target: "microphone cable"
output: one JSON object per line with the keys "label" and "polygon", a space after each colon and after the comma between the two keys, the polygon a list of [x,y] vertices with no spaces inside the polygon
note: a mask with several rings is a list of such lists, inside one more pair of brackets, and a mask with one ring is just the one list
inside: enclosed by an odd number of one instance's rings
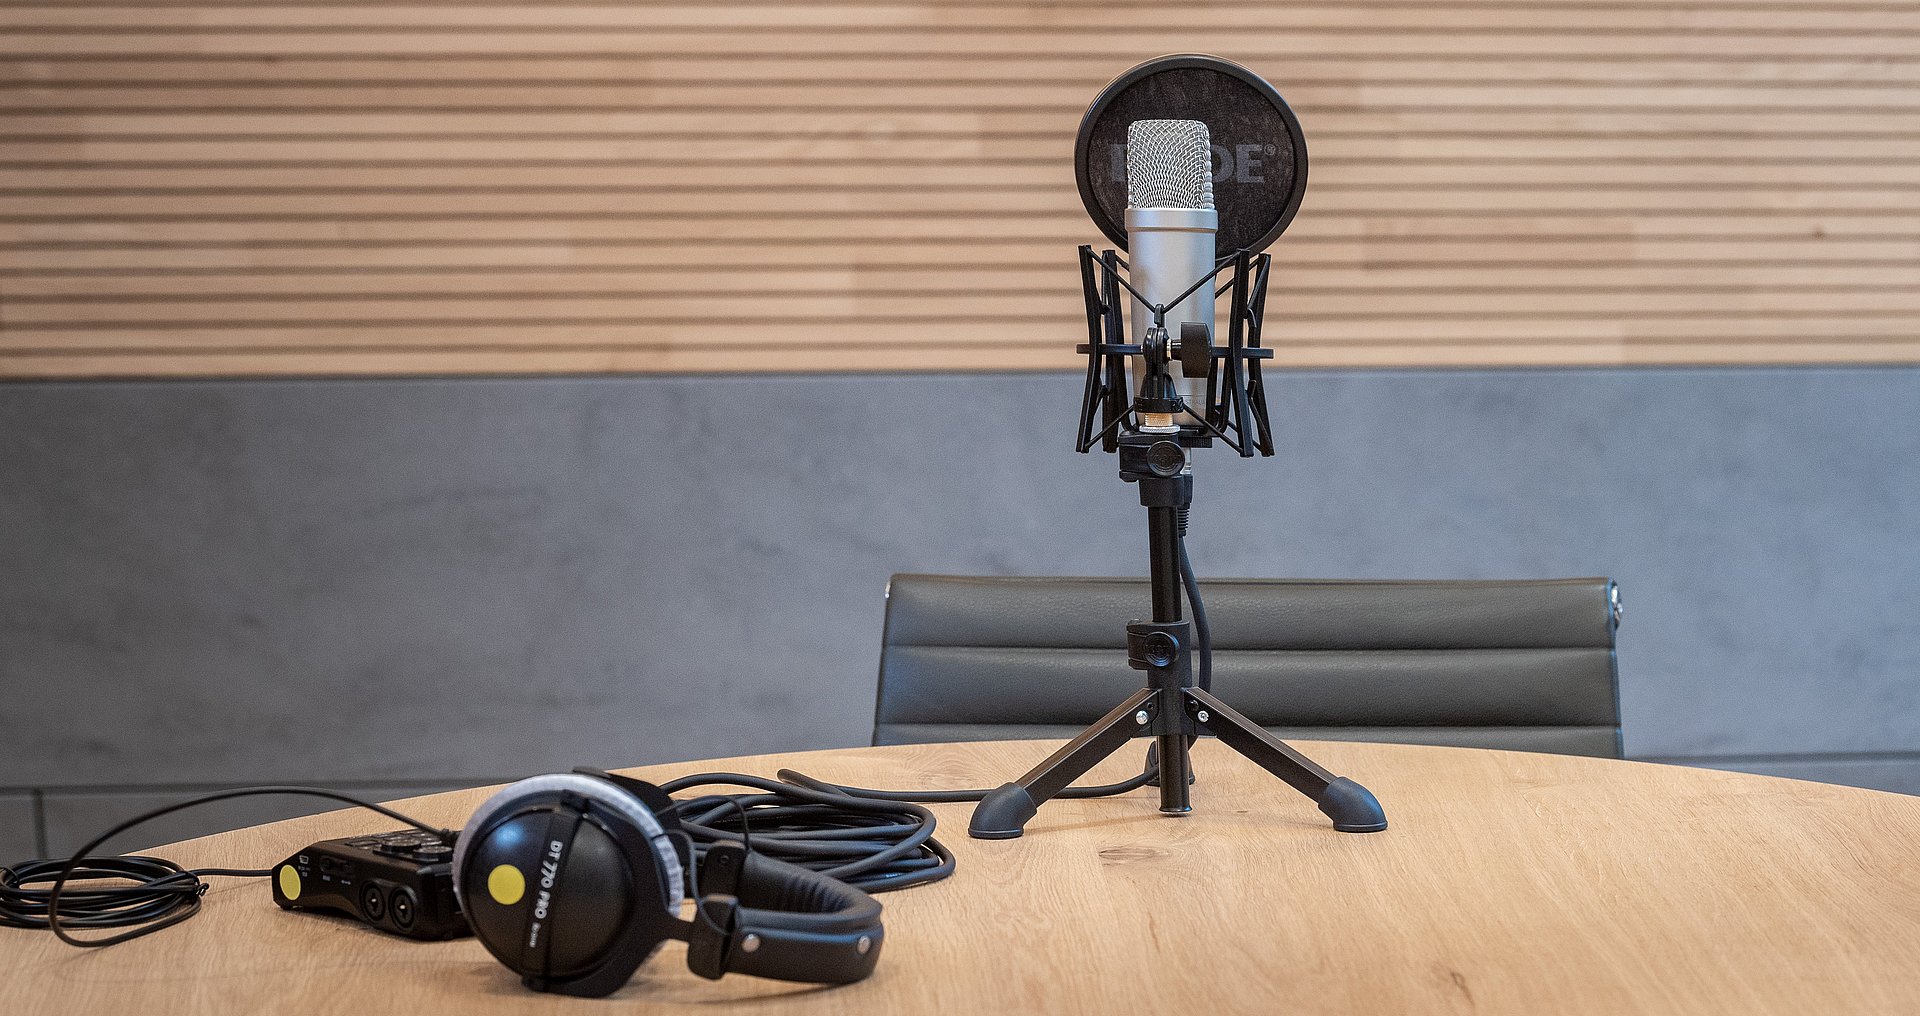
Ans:
{"label": "microphone cable", "polygon": [[742,794],[711,794],[676,800],[675,811],[699,858],[718,842],[739,842],[750,851],[811,869],[872,893],[892,891],[943,880],[956,870],[952,852],[933,838],[937,817],[917,803],[852,795],[814,781],[798,783],[783,769],[779,781],[736,773],[701,773],[661,784],[667,794],[707,786],[744,787],[758,792]]}

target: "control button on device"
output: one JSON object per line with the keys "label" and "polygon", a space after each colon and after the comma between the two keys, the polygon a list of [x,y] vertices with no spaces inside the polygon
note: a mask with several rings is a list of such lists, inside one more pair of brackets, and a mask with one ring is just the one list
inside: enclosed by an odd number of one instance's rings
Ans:
{"label": "control button on device", "polygon": [[283,895],[290,901],[299,900],[303,886],[301,876],[294,866],[283,864],[278,871],[278,885]]}

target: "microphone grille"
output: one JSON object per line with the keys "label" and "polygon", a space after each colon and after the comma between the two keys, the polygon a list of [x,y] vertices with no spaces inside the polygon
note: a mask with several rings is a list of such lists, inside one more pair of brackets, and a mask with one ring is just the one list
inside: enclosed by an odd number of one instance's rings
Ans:
{"label": "microphone grille", "polygon": [[1214,208],[1210,138],[1206,123],[1194,120],[1149,119],[1132,121],[1128,126],[1126,164],[1129,208]]}

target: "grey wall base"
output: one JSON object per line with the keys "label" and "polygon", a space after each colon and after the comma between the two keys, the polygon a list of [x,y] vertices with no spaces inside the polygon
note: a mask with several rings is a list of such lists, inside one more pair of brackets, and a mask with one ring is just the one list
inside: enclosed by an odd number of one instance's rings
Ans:
{"label": "grey wall base", "polygon": [[[853,376],[0,383],[0,821],[16,824],[23,790],[287,781],[408,786],[487,782],[575,764],[616,765],[862,743],[869,732],[884,583],[892,571],[1129,576],[1144,571],[1144,515],[1108,457],[1070,452],[1078,379],[1067,375]],[[1916,790],[1910,767],[1846,761],[1920,751],[1920,369],[1801,369],[1282,373],[1271,379],[1278,458],[1244,461],[1218,450],[1199,459],[1193,544],[1197,568],[1210,576],[1387,577],[1616,576],[1627,596],[1620,659],[1627,752],[1640,757],[1755,761]],[[73,805],[71,828],[115,814]],[[1116,660],[1116,689],[1135,680]]]}
{"label": "grey wall base", "polygon": [[32,794],[20,792],[0,792],[0,865],[9,864],[24,858],[41,856],[44,840],[41,825]]}
{"label": "grey wall base", "polygon": [[1906,794],[1920,794],[1920,758],[1913,755],[1871,754],[1817,754],[1791,757],[1738,757],[1734,758],[1690,757],[1643,759],[1648,761],[1722,769],[1817,782],[1831,783]]}

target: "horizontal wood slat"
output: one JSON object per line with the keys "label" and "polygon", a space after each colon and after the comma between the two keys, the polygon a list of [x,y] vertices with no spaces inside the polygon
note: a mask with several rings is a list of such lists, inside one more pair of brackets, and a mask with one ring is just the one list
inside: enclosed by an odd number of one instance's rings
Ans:
{"label": "horizontal wood slat", "polygon": [[[777,54],[754,59],[661,52],[620,57],[590,53],[550,56],[527,54],[480,59],[434,52],[392,57],[291,58],[207,52],[182,60],[62,57],[57,79],[40,71],[50,60],[0,64],[0,82],[62,86],[124,82],[232,82],[349,86],[357,83],[400,81],[443,84],[564,83],[618,84],[625,87],[723,85],[880,83],[892,87],[941,82],[969,82],[1003,87],[1010,81],[1098,88],[1115,74],[1110,58],[1060,54],[1040,58],[899,56],[880,52],[851,60]],[[1552,59],[1522,55],[1473,58],[1404,57],[1395,59],[1287,57],[1289,92],[1316,87],[1363,88],[1395,83],[1452,83],[1501,87],[1515,82],[1791,85],[1816,88],[1844,87],[1863,82],[1913,82],[1920,73],[1916,58],[1875,61],[1825,60],[1798,55],[1717,59],[1704,56],[1635,59],[1571,57]],[[1271,60],[1279,55],[1261,51],[1259,36],[1251,36],[1235,51],[1246,60]]]}
{"label": "horizontal wood slat", "polygon": [[14,2],[0,2],[0,376],[1068,368],[1082,333],[1072,246],[1097,240],[1075,193],[1069,154],[1081,111],[1104,82],[1139,58],[1180,50],[1216,51],[1251,65],[1281,88],[1302,118],[1313,157],[1312,186],[1298,221],[1276,246],[1270,333],[1283,366],[1920,362],[1920,6],[1888,0],[1406,0],[1004,2],[577,0],[544,6],[520,0]]}
{"label": "horizontal wood slat", "polygon": [[[818,31],[730,29],[556,28],[540,25],[547,7],[529,3],[526,27],[475,32],[438,29],[328,29],[309,31],[211,29],[191,32],[119,31],[9,32],[5,53],[46,57],[150,56],[184,58],[210,52],[301,57],[433,53],[479,56],[594,54],[644,55],[661,51],[752,58],[791,55],[798,50],[854,62],[870,52],[935,56],[989,58],[997,54],[1040,59],[1057,55],[1102,56],[1123,62],[1165,51],[1245,52],[1246,33],[1230,27],[1199,31],[1160,28],[1105,30],[1083,22],[1047,31],[830,28]],[[1285,29],[1267,31],[1255,55],[1270,61],[1295,57],[1548,56],[1669,59],[1799,55],[1812,58],[1913,57],[1913,34],[1854,30],[1844,7],[1827,31],[1706,31],[1685,28],[1633,31],[1573,29],[1539,31],[1405,30],[1396,24],[1405,7],[1358,14],[1355,21],[1370,22],[1345,31]],[[1163,25],[1173,25],[1181,5],[1169,2]]]}
{"label": "horizontal wood slat", "polygon": [[[911,3],[550,4],[533,16],[520,4],[339,4],[283,3],[232,5],[51,4],[22,7],[14,16],[18,30],[121,32],[131,29],[172,32],[411,29],[431,31],[488,30],[555,32],[586,28],[705,32],[724,27],[755,31],[783,30],[976,32],[984,24],[1003,31],[1159,31],[1168,23],[1164,5]],[[1791,34],[1844,30],[1920,31],[1920,11],[1900,6],[1832,5],[1850,10],[1848,23],[1838,26],[1820,6],[1632,5],[1534,4],[1525,7],[1442,2],[1378,5],[1392,12],[1394,29],[1409,33],[1520,33],[1572,29],[1618,32],[1666,32],[1681,30]],[[1365,26],[1351,3],[1213,4],[1183,4],[1190,15],[1232,22],[1248,29],[1349,32]]]}

